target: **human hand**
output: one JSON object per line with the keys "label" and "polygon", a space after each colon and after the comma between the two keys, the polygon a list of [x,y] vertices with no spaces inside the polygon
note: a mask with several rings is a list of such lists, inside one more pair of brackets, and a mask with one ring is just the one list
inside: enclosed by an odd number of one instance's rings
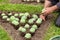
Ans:
{"label": "human hand", "polygon": [[41,13],[40,17],[44,22],[45,20],[45,15],[44,17]]}
{"label": "human hand", "polygon": [[45,17],[49,14],[53,12],[50,7],[48,8],[44,8],[42,11],[43,14],[40,15],[40,18],[44,21],[45,21]]}
{"label": "human hand", "polygon": [[47,15],[53,12],[55,10],[51,7],[49,7],[42,10],[43,15],[44,14]]}

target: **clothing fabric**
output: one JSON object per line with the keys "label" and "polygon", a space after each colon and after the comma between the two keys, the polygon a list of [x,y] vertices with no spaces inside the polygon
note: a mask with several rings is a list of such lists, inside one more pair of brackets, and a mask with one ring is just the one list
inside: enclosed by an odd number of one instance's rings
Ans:
{"label": "clothing fabric", "polygon": [[[56,6],[60,9],[60,4],[59,0],[48,0],[50,1],[52,5],[58,5]],[[60,27],[60,14],[58,16],[55,24],[59,27]],[[58,13],[60,13],[60,10],[59,11]]]}
{"label": "clothing fabric", "polygon": [[60,4],[59,0],[49,0],[53,5],[57,5],[57,6],[60,10]]}
{"label": "clothing fabric", "polygon": [[56,21],[56,26],[60,27],[60,15],[59,15]]}

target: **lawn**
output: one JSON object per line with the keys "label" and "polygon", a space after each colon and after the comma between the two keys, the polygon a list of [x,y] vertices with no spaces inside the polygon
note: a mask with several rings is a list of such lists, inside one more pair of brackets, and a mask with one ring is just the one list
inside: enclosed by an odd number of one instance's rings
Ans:
{"label": "lawn", "polygon": [[[12,11],[23,12],[36,13],[40,13],[43,8],[43,6],[39,5],[35,5],[37,6],[33,5],[23,4],[16,4],[6,3],[8,4],[4,4],[0,5],[0,10],[5,11]],[[56,21],[54,21],[56,18],[58,14],[57,12],[55,13],[54,14],[55,18],[53,19],[52,20],[48,29],[48,30],[45,35],[44,40],[48,40],[52,37],[56,35],[60,35],[60,28],[58,28],[57,25],[56,27],[54,22]],[[3,39],[5,40],[6,37],[4,37],[0,39],[4,40]],[[4,2],[4,0],[1,0],[0,2]],[[1,30],[1,29],[0,28],[0,30]],[[3,35],[4,35],[4,34],[3,33]],[[1,36],[1,35],[0,34],[0,36]]]}
{"label": "lawn", "polygon": [[60,28],[55,25],[55,21],[58,14],[58,12],[56,13],[54,13],[55,18],[51,21],[50,26],[48,29],[48,30],[45,35],[44,40],[48,40],[52,37],[58,35],[60,35]]}
{"label": "lawn", "polygon": [[11,40],[10,36],[8,34],[2,27],[1,25],[0,28],[0,40]]}
{"label": "lawn", "polygon": [[22,4],[2,4],[4,5],[0,5],[0,10],[4,11],[4,10],[8,11],[12,11],[23,12],[36,13],[40,13],[43,7],[42,5],[40,8],[40,5],[34,5]]}

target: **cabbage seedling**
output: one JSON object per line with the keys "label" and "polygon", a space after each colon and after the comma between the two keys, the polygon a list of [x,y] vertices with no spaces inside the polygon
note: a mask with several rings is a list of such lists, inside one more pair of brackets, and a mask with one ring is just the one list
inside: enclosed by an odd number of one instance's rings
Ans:
{"label": "cabbage seedling", "polygon": [[27,24],[23,27],[28,28],[30,27],[29,24]]}
{"label": "cabbage seedling", "polygon": [[19,22],[14,20],[13,22],[12,20],[12,24],[16,26],[19,25]]}
{"label": "cabbage seedling", "polygon": [[14,15],[13,17],[12,15],[10,18],[10,21],[14,21],[15,19]]}
{"label": "cabbage seedling", "polygon": [[21,19],[27,19],[27,17],[26,16],[22,16]]}
{"label": "cabbage seedling", "polygon": [[11,16],[12,14],[13,13],[9,13],[8,16]]}
{"label": "cabbage seedling", "polygon": [[29,16],[29,13],[27,12],[23,15],[28,16]]}
{"label": "cabbage seedling", "polygon": [[7,21],[10,21],[9,17],[8,19],[7,17]]}
{"label": "cabbage seedling", "polygon": [[38,28],[37,25],[33,25],[32,28],[37,29]]}
{"label": "cabbage seedling", "polygon": [[7,19],[8,17],[7,16],[3,16],[2,19]]}
{"label": "cabbage seedling", "polygon": [[26,39],[30,39],[32,35],[30,33],[26,33],[25,37]]}
{"label": "cabbage seedling", "polygon": [[19,21],[19,18],[15,18],[16,21]]}
{"label": "cabbage seedling", "polygon": [[14,14],[15,17],[19,16],[18,15],[18,13]]}
{"label": "cabbage seedling", "polygon": [[34,21],[37,19],[33,18],[30,20]]}
{"label": "cabbage seedling", "polygon": [[26,29],[24,28],[22,28],[21,32],[26,32]]}
{"label": "cabbage seedling", "polygon": [[26,33],[26,29],[22,27],[21,26],[18,30],[24,33],[25,31]]}
{"label": "cabbage seedling", "polygon": [[31,16],[36,19],[38,19],[38,16],[34,14]]}
{"label": "cabbage seedling", "polygon": [[25,19],[21,19],[20,22],[21,23],[26,23],[26,20]]}
{"label": "cabbage seedling", "polygon": [[5,16],[7,14],[3,13],[2,12],[1,16]]}
{"label": "cabbage seedling", "polygon": [[35,31],[35,28],[31,28],[30,31],[32,33],[36,32]]}
{"label": "cabbage seedling", "polygon": [[24,27],[19,27],[19,29],[17,30],[22,31],[22,28]]}
{"label": "cabbage seedling", "polygon": [[29,24],[33,24],[34,22],[34,21],[30,19],[28,22]]}
{"label": "cabbage seedling", "polygon": [[42,23],[42,19],[41,18],[37,18],[39,19],[35,22],[38,24],[41,24]]}
{"label": "cabbage seedling", "polygon": [[25,14],[21,13],[20,12],[19,17],[21,17]]}

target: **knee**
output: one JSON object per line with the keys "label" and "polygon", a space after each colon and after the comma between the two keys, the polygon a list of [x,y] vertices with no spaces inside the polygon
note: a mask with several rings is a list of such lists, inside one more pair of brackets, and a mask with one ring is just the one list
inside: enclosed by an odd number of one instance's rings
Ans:
{"label": "knee", "polygon": [[60,22],[56,21],[56,26],[60,27]]}

